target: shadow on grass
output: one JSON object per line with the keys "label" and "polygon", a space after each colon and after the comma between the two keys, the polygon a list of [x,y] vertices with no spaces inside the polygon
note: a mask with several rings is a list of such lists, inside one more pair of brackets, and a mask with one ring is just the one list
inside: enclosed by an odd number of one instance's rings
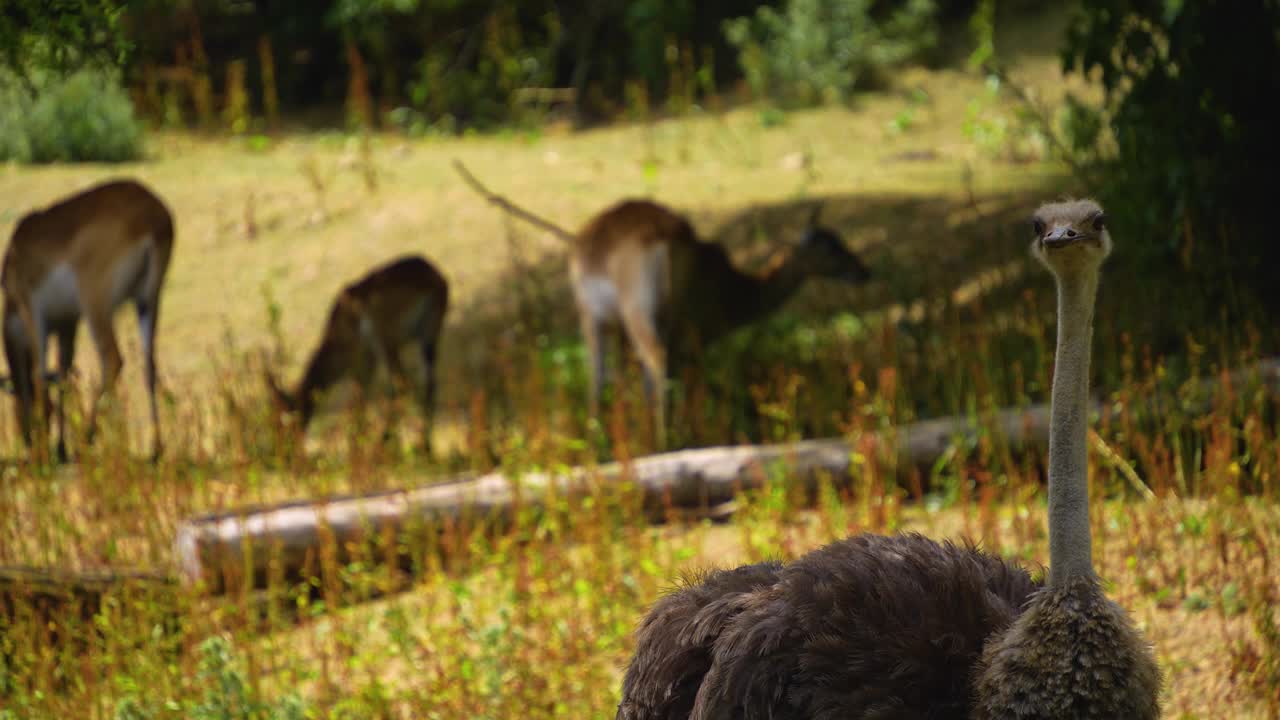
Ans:
{"label": "shadow on grass", "polygon": [[[845,195],[822,198],[821,223],[837,230],[873,270],[873,281],[858,288],[823,280],[810,281],[781,311],[714,344],[695,364],[698,378],[677,377],[674,421],[684,445],[768,439],[780,430],[764,427],[757,407],[785,386],[787,369],[808,377],[809,391],[826,395],[818,420],[801,400],[784,424],[796,423],[802,435],[839,431],[831,412],[848,411],[849,366],[877,367],[892,360],[877,336],[916,324],[925,337],[941,322],[954,325],[981,318],[981,313],[965,313],[956,300],[957,292],[994,273],[997,279],[968,294],[998,296],[1001,303],[1016,302],[1025,281],[1046,288],[1048,280],[1017,271],[1028,260],[1020,225],[1044,190],[973,200],[893,195]],[[523,408],[541,408],[546,422],[569,418],[561,428],[572,435],[585,423],[585,364],[563,255],[528,264],[516,260],[501,278],[456,312],[457,323],[448,330],[445,373],[458,387],[485,393],[490,415],[516,421]],[[816,197],[781,204],[756,206],[723,216],[689,212],[705,239],[726,245],[738,266],[757,272],[771,256],[798,241]],[[617,396],[641,410],[632,353],[617,341],[610,361],[616,364],[619,347],[628,361]],[[840,322],[843,332],[832,332],[832,322]],[[513,247],[521,247],[526,238],[514,238]]]}
{"label": "shadow on grass", "polygon": [[[724,216],[683,208],[705,239],[725,244],[739,267],[758,271],[772,254],[797,241],[815,200],[823,200],[822,223],[838,231],[871,268],[875,278],[866,286],[853,287],[822,280],[812,281],[778,312],[715,343],[696,363],[695,372],[675,379],[672,428],[678,445],[699,445],[839,434],[862,412],[856,405],[881,392],[879,411],[892,423],[970,410],[974,397],[1004,405],[1044,400],[1051,371],[1054,298],[1052,278],[1030,259],[1027,219],[1039,202],[1060,196],[1056,188],[1038,187],[1015,193],[978,197],[882,195],[842,195],[749,207]],[[455,310],[456,323],[447,331],[443,374],[454,389],[484,403],[488,419],[575,437],[585,437],[585,359],[577,329],[577,316],[562,255],[531,263],[519,262],[469,304]],[[1216,320],[1219,311],[1195,302],[1195,290],[1168,273],[1145,267],[1127,249],[1121,228],[1099,300],[1095,373],[1101,391],[1119,378],[1134,352],[1156,357],[1183,352],[1190,332],[1200,344],[1257,344],[1258,332]],[[611,347],[610,363],[626,357],[613,396],[627,422],[604,430],[614,437],[646,438],[638,369],[629,348],[620,340]],[[512,237],[512,247],[522,247],[530,236]],[[1065,186],[1069,178],[1054,178],[1045,185]]]}

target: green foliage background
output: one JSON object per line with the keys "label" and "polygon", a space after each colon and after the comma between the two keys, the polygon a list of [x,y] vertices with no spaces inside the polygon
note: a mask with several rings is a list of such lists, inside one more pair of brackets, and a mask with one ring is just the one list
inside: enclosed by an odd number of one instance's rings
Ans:
{"label": "green foliage background", "polygon": [[937,42],[936,7],[932,0],[914,0],[889,6],[869,0],[790,0],[781,11],[768,6],[760,8],[753,17],[728,20],[725,24],[726,37],[739,51],[743,73],[758,97],[770,97],[788,105],[806,106],[825,101],[842,101],[867,84],[868,76],[890,69],[932,47]]}
{"label": "green foliage background", "polygon": [[2,61],[17,72],[34,66],[65,72],[83,62],[104,62],[124,68],[127,85],[140,86],[148,68],[184,65],[220,86],[227,61],[247,61],[250,96],[260,98],[263,80],[259,44],[265,37],[272,47],[274,81],[283,109],[304,112],[343,105],[353,48],[369,69],[368,87],[382,112],[405,107],[398,124],[417,116],[426,126],[472,127],[520,119],[514,91],[527,86],[567,86],[577,91],[576,119],[588,121],[611,117],[642,96],[647,106],[658,107],[673,95],[685,102],[715,94],[742,78],[745,69],[756,89],[795,106],[843,96],[866,83],[869,72],[889,68],[934,43],[935,17],[962,18],[973,4],[968,0],[913,0],[905,5],[873,0],[596,0],[480,0],[333,0],[298,5],[249,0],[65,0],[49,4],[34,0],[14,0],[14,9],[0,18],[0,45],[7,49]]}
{"label": "green foliage background", "polygon": [[1280,296],[1272,287],[1280,259],[1271,212],[1276,187],[1274,172],[1280,161],[1280,71],[1280,2],[1261,0],[1187,2],[1183,0],[1084,0],[1064,44],[1063,63],[1070,71],[1099,74],[1107,94],[1101,108],[1071,105],[1079,132],[1073,138],[1075,154],[1084,159],[1085,183],[1104,201],[1115,224],[1130,238],[1128,267],[1139,274],[1163,268],[1186,276],[1184,296],[1152,298],[1153,307],[1201,302],[1232,316],[1256,301],[1274,310],[1280,307]]}

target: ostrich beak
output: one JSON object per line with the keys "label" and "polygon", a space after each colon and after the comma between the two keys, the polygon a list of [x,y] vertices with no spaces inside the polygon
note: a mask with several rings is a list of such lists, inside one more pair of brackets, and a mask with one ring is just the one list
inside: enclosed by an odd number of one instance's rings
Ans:
{"label": "ostrich beak", "polygon": [[1055,227],[1044,235],[1041,240],[1042,246],[1047,249],[1056,249],[1066,247],[1086,238],[1085,234],[1080,233],[1073,228],[1067,227]]}

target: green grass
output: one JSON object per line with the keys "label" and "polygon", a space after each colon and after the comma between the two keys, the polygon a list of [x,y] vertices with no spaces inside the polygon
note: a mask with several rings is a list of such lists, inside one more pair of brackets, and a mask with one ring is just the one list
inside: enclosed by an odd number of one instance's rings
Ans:
{"label": "green grass", "polygon": [[[1028,261],[1020,221],[1039,200],[1079,189],[1057,164],[1009,160],[987,133],[964,132],[971,108],[997,119],[1008,106],[988,98],[983,79],[953,71],[908,71],[888,91],[861,99],[855,107],[792,113],[763,122],[756,108],[571,134],[531,133],[420,141],[375,135],[366,161],[356,140],[336,135],[292,135],[250,142],[175,134],[155,135],[148,161],[131,166],[0,168],[0,232],[7,234],[23,212],[110,175],[139,175],[171,202],[179,233],[159,330],[168,453],[156,468],[139,458],[146,435],[133,319],[119,319],[127,361],[118,422],[72,466],[48,472],[25,463],[8,413],[0,421],[6,460],[0,476],[0,564],[173,569],[173,531],[182,517],[254,503],[408,485],[466,469],[556,467],[646,450],[645,415],[634,367],[626,375],[604,429],[586,427],[580,351],[557,242],[509,223],[455,178],[449,162],[457,156],[494,189],[571,228],[623,195],[647,195],[679,207],[745,264],[758,266],[802,225],[809,200],[825,198],[824,216],[871,264],[877,280],[856,290],[815,283],[770,321],[725,339],[679,387],[673,433],[684,445],[849,434],[928,417],[1045,400],[1051,364],[1053,295],[1047,274]],[[457,535],[449,559],[427,567],[406,592],[355,604],[392,578],[367,564],[329,569],[315,592],[298,597],[292,614],[249,624],[243,600],[125,593],[90,622],[54,617],[73,642],[52,643],[29,614],[5,629],[0,676],[0,718],[286,717],[487,718],[612,717],[635,623],[658,594],[689,569],[797,554],[851,532],[917,529],[936,537],[973,536],[992,550],[1041,564],[1047,557],[1038,457],[1012,455],[989,433],[917,482],[890,483],[877,457],[866,457],[849,486],[829,488],[814,506],[793,495],[784,477],[743,503],[731,524],[644,525],[639,509],[614,491],[557,503],[497,538]],[[1280,550],[1280,441],[1274,402],[1243,393],[1201,415],[1132,413],[1099,432],[1158,490],[1159,500],[1141,503],[1111,466],[1094,459],[1095,529],[1099,570],[1154,643],[1166,674],[1168,718],[1265,717],[1275,710],[1280,649],[1270,609],[1279,589],[1272,560]],[[450,277],[455,303],[443,340],[442,459],[433,462],[369,442],[378,421],[351,422],[338,410],[300,447],[269,411],[257,351],[282,344],[291,375],[313,345],[333,294],[372,265],[401,252],[424,252]],[[1179,389],[1182,379],[1246,363],[1277,346],[1270,324],[1223,327],[1186,309],[1176,345],[1137,318],[1149,290],[1129,272],[1122,250],[1105,277],[1096,341],[1097,388],[1117,402]],[[1062,88],[1050,60],[1032,58],[1017,73],[1048,101]],[[96,375],[92,344],[84,341],[78,360],[86,383]]]}

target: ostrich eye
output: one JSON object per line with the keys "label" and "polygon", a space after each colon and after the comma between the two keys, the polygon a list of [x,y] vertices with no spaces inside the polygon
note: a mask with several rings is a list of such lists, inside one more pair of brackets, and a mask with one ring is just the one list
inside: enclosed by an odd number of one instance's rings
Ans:
{"label": "ostrich eye", "polygon": [[1033,230],[1036,236],[1038,237],[1043,235],[1045,230],[1045,223],[1037,218],[1032,220]]}
{"label": "ostrich eye", "polygon": [[1093,220],[1092,224],[1094,230],[1100,232],[1105,229],[1106,223],[1106,218],[1105,214],[1099,213]]}

